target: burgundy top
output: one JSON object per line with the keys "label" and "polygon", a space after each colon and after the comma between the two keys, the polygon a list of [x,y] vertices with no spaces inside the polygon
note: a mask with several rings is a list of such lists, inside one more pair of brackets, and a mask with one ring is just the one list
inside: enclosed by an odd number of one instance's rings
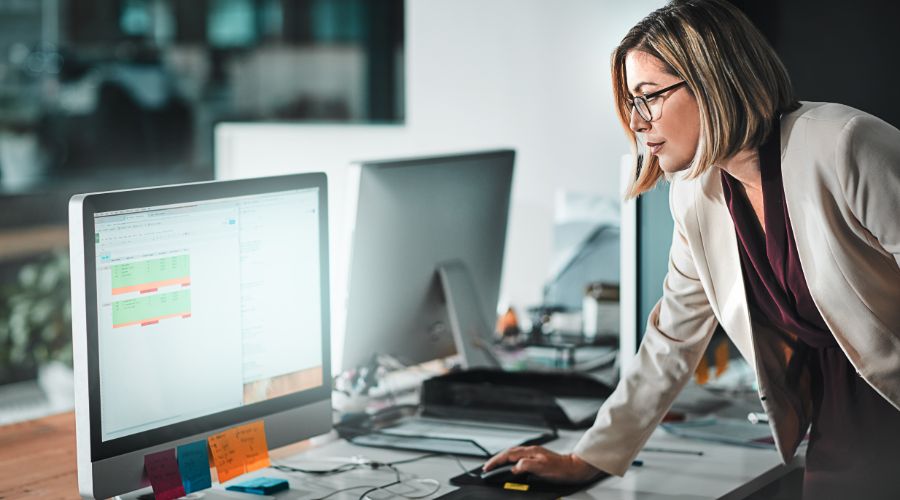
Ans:
{"label": "burgundy top", "polygon": [[809,367],[812,380],[813,406],[812,425],[807,453],[803,495],[805,499],[854,498],[900,498],[900,413],[857,374],[822,318],[810,294],[799,258],[784,197],[780,160],[779,127],[777,121],[772,134],[759,151],[763,193],[765,234],[739,182],[723,171],[722,180],[725,199],[734,222],[748,303],[751,315],[762,317],[783,332],[796,334],[797,359]]}

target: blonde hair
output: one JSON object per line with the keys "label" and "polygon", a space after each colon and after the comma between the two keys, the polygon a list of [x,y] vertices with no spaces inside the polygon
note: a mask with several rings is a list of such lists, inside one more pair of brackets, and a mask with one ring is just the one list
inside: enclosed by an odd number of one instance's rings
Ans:
{"label": "blonde hair", "polygon": [[618,117],[630,139],[635,161],[633,180],[625,197],[632,198],[653,188],[664,174],[659,165],[657,157],[638,153],[637,137],[630,127],[631,109],[628,105],[630,94],[626,83],[625,60],[627,54],[635,50],[644,52],[661,60],[667,72],[684,80],[698,103],[700,119],[700,137],[695,155],[687,172],[687,178],[697,178],[713,165],[747,148],[758,148],[766,139],[778,114],[799,108],[786,69],[773,49],[745,15],[735,7],[721,0],[675,0],[645,17],[630,30],[612,54],[612,83]]}

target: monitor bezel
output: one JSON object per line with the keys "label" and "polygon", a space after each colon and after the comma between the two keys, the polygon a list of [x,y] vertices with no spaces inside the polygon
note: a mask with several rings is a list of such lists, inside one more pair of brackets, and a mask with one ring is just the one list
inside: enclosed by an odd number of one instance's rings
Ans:
{"label": "monitor bezel", "polygon": [[[91,461],[96,462],[248,421],[258,419],[331,398],[329,254],[327,178],[323,172],[292,175],[225,181],[215,181],[100,193],[85,195],[82,201],[83,254],[84,288],[86,315],[87,371]],[[303,391],[105,441],[102,440],[101,426],[96,281],[95,214],[122,210],[208,201],[252,195],[268,194],[318,188],[320,280],[322,319],[321,325],[322,367],[322,385]]]}

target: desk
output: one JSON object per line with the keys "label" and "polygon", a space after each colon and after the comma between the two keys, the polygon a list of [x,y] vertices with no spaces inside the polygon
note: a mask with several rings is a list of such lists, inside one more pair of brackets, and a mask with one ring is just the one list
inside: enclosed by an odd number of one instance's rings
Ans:
{"label": "desk", "polygon": [[[754,449],[684,440],[656,430],[648,446],[703,450],[704,456],[676,455],[643,451],[638,457],[644,460],[644,467],[634,467],[622,478],[608,478],[589,490],[569,497],[575,499],[667,500],[734,499],[742,498],[795,469],[799,465],[782,466],[775,450]],[[0,428],[0,500],[25,498],[58,499],[78,499],[75,461],[74,414],[70,412]],[[308,468],[331,468],[355,456],[382,461],[394,461],[421,455],[416,453],[360,447],[332,437],[319,437],[313,446],[297,453],[297,448],[275,450],[272,454],[274,462]],[[309,498],[340,488],[364,484],[383,484],[393,480],[393,473],[386,470],[359,470],[333,476],[316,478],[299,474],[285,474],[267,468],[252,475],[282,476],[291,480],[293,492],[276,497],[280,500]],[[398,466],[402,473],[439,480],[442,486],[435,496],[454,490],[446,481],[461,471],[454,458],[434,457]],[[558,440],[548,444],[549,448],[559,451],[569,450],[579,436],[580,432],[564,431]],[[333,499],[356,499],[363,490],[355,490],[345,495],[334,495]],[[481,461],[467,458],[461,460],[466,467],[475,468]],[[247,495],[252,500],[262,497]]]}

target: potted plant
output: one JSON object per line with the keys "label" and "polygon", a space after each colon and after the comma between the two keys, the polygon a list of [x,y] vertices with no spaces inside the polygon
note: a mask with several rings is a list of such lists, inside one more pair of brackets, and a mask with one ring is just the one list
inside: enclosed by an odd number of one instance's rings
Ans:
{"label": "potted plant", "polygon": [[58,250],[21,268],[14,283],[6,287],[0,299],[0,365],[9,373],[37,372],[38,381],[53,407],[71,406],[73,398],[72,389],[72,367],[71,306],[70,298],[68,253],[64,250]]}

